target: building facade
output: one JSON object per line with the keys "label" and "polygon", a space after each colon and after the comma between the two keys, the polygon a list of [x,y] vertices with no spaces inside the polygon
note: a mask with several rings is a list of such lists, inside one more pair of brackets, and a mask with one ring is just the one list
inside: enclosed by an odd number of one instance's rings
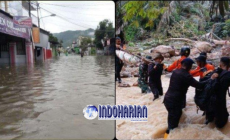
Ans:
{"label": "building facade", "polygon": [[[14,28],[13,21],[13,16],[25,16],[29,17],[29,3],[26,1],[0,1],[0,64],[9,64],[29,63],[33,63],[38,60],[39,61],[43,61],[52,57],[52,53],[50,48],[49,39],[49,32],[42,29],[40,29],[39,38],[40,36],[40,43],[35,44],[31,42],[32,34],[32,32],[30,28]],[[38,18],[34,15],[31,12],[32,23],[33,21],[33,27],[37,27],[38,23]],[[32,2],[31,1],[30,10],[32,11],[36,11],[36,8]]]}

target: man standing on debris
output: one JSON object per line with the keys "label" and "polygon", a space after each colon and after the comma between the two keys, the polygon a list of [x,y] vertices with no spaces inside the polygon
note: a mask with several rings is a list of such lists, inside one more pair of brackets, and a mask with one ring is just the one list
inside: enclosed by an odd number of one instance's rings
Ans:
{"label": "man standing on debris", "polygon": [[[120,73],[124,64],[123,61],[118,58],[116,54],[115,56],[115,76],[116,82],[117,80],[120,84],[121,82],[121,80]],[[121,43],[121,39],[118,37],[116,37],[116,50],[123,50],[123,45]]]}
{"label": "man standing on debris", "polygon": [[158,97],[163,95],[163,90],[162,86],[161,77],[163,69],[163,65],[162,62],[164,59],[164,58],[160,53],[155,53],[157,54],[153,57],[153,61],[154,59],[155,63],[150,63],[148,66],[149,82],[149,86],[154,96],[154,97],[153,101],[157,99]]}
{"label": "man standing on debris", "polygon": [[206,57],[203,55],[198,56],[200,57],[195,58],[196,61],[198,66],[195,70],[191,70],[190,73],[193,77],[200,76],[200,78],[203,78],[207,73],[211,72],[216,68],[212,65],[207,63],[206,61]]}
{"label": "man standing on debris", "polygon": [[[139,66],[139,74],[138,81],[138,85],[141,89],[141,92],[144,93],[148,93],[150,90],[148,84],[148,65],[146,61],[142,60],[142,61]],[[146,56],[146,59],[150,60],[153,58],[150,56]]]}
{"label": "man standing on debris", "polygon": [[[207,81],[201,82],[196,81],[191,75],[189,72],[191,69],[194,62],[193,60],[189,58],[185,58],[181,63],[181,68],[174,71],[173,72],[171,78],[170,77],[170,82],[168,90],[165,95],[164,100],[163,102],[168,112],[168,128],[165,134],[165,137],[166,139],[170,131],[171,130],[177,127],[181,116],[182,114],[182,109],[184,105],[184,103],[183,103],[186,96],[187,91],[190,85],[191,86],[197,88],[203,88],[205,85]],[[216,78],[219,75],[214,74],[211,78],[212,79]]]}
{"label": "man standing on debris", "polygon": [[173,62],[173,64],[172,64],[165,69],[165,71],[171,72],[172,71],[176,69],[180,69],[181,67],[181,62],[190,55],[190,48],[187,46],[183,46],[181,49],[180,53],[181,57],[181,58]]}

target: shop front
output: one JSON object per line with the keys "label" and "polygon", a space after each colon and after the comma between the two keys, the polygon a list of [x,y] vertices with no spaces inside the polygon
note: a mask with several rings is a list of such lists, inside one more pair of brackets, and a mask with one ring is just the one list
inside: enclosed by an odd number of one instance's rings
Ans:
{"label": "shop front", "polygon": [[29,42],[30,34],[29,35],[29,30],[26,28],[14,28],[13,21],[13,17],[7,13],[1,10],[0,11],[0,64],[10,64],[29,63],[33,63],[33,54],[32,43]]}

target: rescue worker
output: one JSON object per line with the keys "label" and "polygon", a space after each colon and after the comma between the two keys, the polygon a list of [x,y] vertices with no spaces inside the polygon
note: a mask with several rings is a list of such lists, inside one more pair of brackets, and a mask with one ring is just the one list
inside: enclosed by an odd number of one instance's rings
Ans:
{"label": "rescue worker", "polygon": [[190,55],[190,48],[187,46],[183,46],[181,49],[180,53],[181,57],[181,58],[173,62],[173,64],[172,64],[165,69],[165,71],[171,72],[172,71],[176,69],[180,69],[181,67],[181,62]]}
{"label": "rescue worker", "polygon": [[[228,121],[228,118],[229,114],[227,110],[226,103],[226,96],[227,90],[229,94],[229,90],[228,89],[230,85],[230,71],[227,70],[230,68],[230,59],[227,57],[223,57],[220,59],[220,63],[219,67],[221,70],[217,79],[215,79],[219,82],[215,88],[214,87],[215,98],[211,98],[211,107],[213,112],[207,112],[206,119],[206,124],[213,121],[215,117],[215,123],[218,128],[223,128]],[[218,76],[218,73],[214,73],[217,74]]]}
{"label": "rescue worker", "polygon": [[208,60],[207,59],[207,53],[205,52],[201,52],[200,55],[202,55],[206,57],[206,62],[211,65],[213,65],[212,61]]}
{"label": "rescue worker", "polygon": [[[172,64],[165,69],[165,71],[171,72],[172,71],[176,69],[180,69],[181,67],[181,62],[185,59],[190,55],[190,48],[187,46],[183,46],[180,51],[181,58],[173,62],[173,64]],[[184,98],[183,104],[183,108],[185,108],[186,104],[186,95]]]}
{"label": "rescue worker", "polygon": [[[124,64],[122,60],[120,60],[115,54],[115,76],[116,82],[117,80],[120,84],[121,82],[121,80],[120,73]],[[123,50],[123,47],[121,43],[121,39],[118,37],[116,37],[116,50]]]}
{"label": "rescue worker", "polygon": [[154,56],[153,61],[154,59],[155,63],[150,63],[148,66],[149,82],[149,86],[154,96],[153,101],[157,99],[158,97],[163,95],[163,90],[162,86],[161,77],[163,70],[163,66],[162,62],[164,59],[164,57],[159,53],[158,53]]}
{"label": "rescue worker", "polygon": [[[185,58],[181,63],[181,67],[182,68],[174,70],[170,79],[170,82],[168,90],[165,95],[164,100],[163,102],[168,112],[168,128],[164,136],[166,139],[171,130],[177,127],[181,116],[182,114],[183,103],[184,99],[186,96],[187,91],[189,87],[190,86],[198,88],[203,88],[206,83],[206,81],[202,82],[199,82],[195,80],[189,72],[191,69],[194,62],[193,60],[189,58]],[[216,75],[215,75],[210,78],[214,79]]]}
{"label": "rescue worker", "polygon": [[[139,66],[139,74],[138,81],[138,85],[141,89],[142,94],[143,93],[147,93],[151,91],[150,90],[148,84],[148,65],[146,61],[142,60],[142,61]],[[150,60],[153,58],[150,56],[146,56],[146,59]]]}
{"label": "rescue worker", "polygon": [[216,68],[212,65],[207,63],[206,61],[206,57],[203,55],[198,56],[197,58],[195,58],[197,65],[198,65],[196,69],[190,71],[190,73],[193,77],[200,76],[200,78],[203,78],[207,73],[211,72]]}

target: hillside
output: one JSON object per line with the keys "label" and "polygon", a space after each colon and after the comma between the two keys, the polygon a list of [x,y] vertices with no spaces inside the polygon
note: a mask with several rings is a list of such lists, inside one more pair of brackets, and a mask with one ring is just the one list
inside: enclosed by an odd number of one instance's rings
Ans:
{"label": "hillside", "polygon": [[94,29],[88,29],[86,30],[81,30],[71,31],[67,31],[59,33],[54,33],[53,35],[59,39],[57,40],[63,40],[63,46],[66,47],[70,45],[71,45],[74,40],[77,40],[78,36],[94,37]]}

